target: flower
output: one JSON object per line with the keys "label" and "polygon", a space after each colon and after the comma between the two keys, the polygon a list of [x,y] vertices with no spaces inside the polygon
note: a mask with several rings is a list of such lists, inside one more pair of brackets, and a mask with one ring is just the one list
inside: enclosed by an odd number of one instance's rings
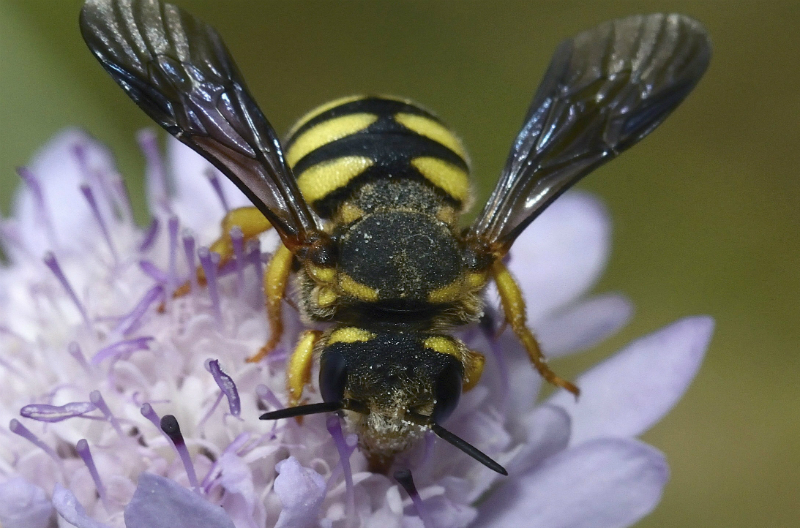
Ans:
{"label": "flower", "polygon": [[[58,526],[151,528],[172,527],[437,527],[480,526],[613,527],[630,525],[656,507],[668,476],[664,455],[634,438],[659,420],[679,399],[699,367],[714,325],[708,317],[688,317],[633,343],[576,380],[584,393],[578,403],[562,390],[537,405],[540,382],[514,335],[470,328],[459,335],[473,348],[487,353],[487,366],[480,385],[466,394],[446,426],[505,466],[511,475],[503,478],[430,435],[398,462],[412,471],[418,490],[409,497],[392,477],[369,473],[355,441],[334,415],[267,423],[256,419],[263,411],[279,408],[285,403],[284,362],[302,325],[293,309],[285,313],[287,331],[280,346],[258,365],[243,362],[268,339],[260,285],[267,248],[275,246],[274,233],[255,245],[236,244],[236,261],[216,271],[215,256],[202,246],[215,238],[224,209],[247,204],[244,196],[193,153],[172,139],[168,144],[169,166],[159,153],[152,132],[139,135],[147,160],[147,197],[153,221],[145,230],[135,225],[125,188],[107,150],[80,131],[68,130],[56,137],[20,174],[24,180],[11,217],[2,223],[2,239],[9,263],[0,270],[0,420],[9,426],[0,432],[0,526],[38,528]],[[561,198],[519,238],[509,264],[526,292],[531,323],[551,358],[584,349],[618,330],[631,316],[630,302],[618,293],[585,297],[605,265],[611,234],[605,209],[590,195],[574,192]],[[173,299],[171,292],[192,277],[198,262],[206,269],[210,286]],[[320,398],[313,387],[308,397]]]}

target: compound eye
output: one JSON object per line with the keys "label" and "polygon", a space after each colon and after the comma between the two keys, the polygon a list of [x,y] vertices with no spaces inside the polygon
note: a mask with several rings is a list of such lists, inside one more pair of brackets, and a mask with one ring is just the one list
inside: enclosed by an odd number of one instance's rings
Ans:
{"label": "compound eye", "polygon": [[347,366],[345,358],[341,352],[334,350],[324,350],[321,356],[319,377],[320,391],[324,402],[340,402],[344,397],[344,393],[347,380]]}
{"label": "compound eye", "polygon": [[443,369],[437,377],[435,387],[435,402],[432,417],[433,422],[438,424],[445,420],[455,409],[460,398],[462,383],[462,368],[460,364],[453,362]]}

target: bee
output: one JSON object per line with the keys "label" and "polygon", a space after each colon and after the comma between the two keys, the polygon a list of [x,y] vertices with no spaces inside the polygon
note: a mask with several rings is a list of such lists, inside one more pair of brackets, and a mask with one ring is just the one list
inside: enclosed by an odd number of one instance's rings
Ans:
{"label": "bee", "polygon": [[[81,9],[80,26],[84,40],[101,65],[143,111],[167,131],[211,162],[247,195],[254,206],[230,211],[222,222],[222,234],[212,247],[225,263],[233,254],[229,230],[237,225],[249,239],[273,227],[283,241],[269,262],[264,282],[271,339],[251,361],[257,361],[277,345],[282,332],[281,309],[292,276],[298,285],[298,307],[306,322],[332,322],[328,331],[305,330],[287,364],[288,407],[261,416],[268,420],[339,411],[356,434],[372,470],[387,472],[395,458],[429,430],[496,472],[507,474],[501,465],[441,425],[457,406],[461,393],[474,387],[481,376],[485,358],[451,334],[456,327],[476,323],[483,314],[482,292],[491,280],[496,284],[506,322],[524,346],[534,367],[545,380],[578,396],[578,387],[556,375],[548,366],[533,333],[527,326],[523,295],[502,260],[522,231],[572,184],[648,135],[689,94],[706,70],[711,54],[707,33],[697,21],[679,14],[635,16],[607,22],[560,43],[535,95],[492,194],[471,226],[460,228],[458,220],[470,201],[469,161],[461,142],[438,117],[408,100],[378,96],[347,97],[322,106],[300,119],[283,143],[254,100],[219,34],[210,26],[174,5],[155,0],[88,0]],[[302,394],[318,361],[321,403],[303,404]]]}

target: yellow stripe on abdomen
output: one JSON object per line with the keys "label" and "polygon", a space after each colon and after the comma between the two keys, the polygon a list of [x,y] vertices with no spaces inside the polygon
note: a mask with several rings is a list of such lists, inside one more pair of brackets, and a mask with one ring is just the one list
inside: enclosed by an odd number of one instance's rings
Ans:
{"label": "yellow stripe on abdomen", "polygon": [[466,204],[469,200],[470,196],[470,185],[468,173],[452,164],[438,158],[430,157],[420,157],[412,160],[411,164],[422,174],[424,178],[462,204]]}
{"label": "yellow stripe on abdomen", "polygon": [[356,133],[363,131],[377,120],[378,116],[366,113],[357,113],[334,118],[315,125],[295,139],[286,154],[287,163],[293,168],[299,160],[311,152],[329,143]]}
{"label": "yellow stripe on abdomen", "polygon": [[329,161],[323,162],[313,166],[302,172],[297,179],[298,186],[306,201],[311,203],[324,198],[333,191],[345,187],[352,180],[369,168],[374,162],[369,158],[357,156],[348,156]]}

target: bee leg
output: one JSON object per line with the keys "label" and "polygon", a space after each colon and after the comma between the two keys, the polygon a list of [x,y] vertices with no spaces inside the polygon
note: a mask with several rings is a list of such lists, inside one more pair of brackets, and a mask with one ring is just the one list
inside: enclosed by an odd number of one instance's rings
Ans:
{"label": "bee leg", "polygon": [[311,370],[313,363],[313,358],[315,347],[323,333],[317,330],[307,330],[302,334],[294,351],[290,357],[287,366],[287,377],[286,382],[289,399],[288,405],[291,407],[297,406],[301,399],[304,387],[310,380]]}
{"label": "bee leg", "polygon": [[[221,222],[221,235],[208,249],[220,255],[220,268],[234,256],[233,242],[230,234],[233,228],[238,227],[242,232],[245,241],[252,239],[271,228],[271,224],[257,208],[251,206],[238,208],[229,211]],[[191,283],[187,281],[175,290],[172,297],[178,297],[188,294],[191,288]],[[196,271],[198,284],[205,285],[206,277],[202,267],[198,267]]]}
{"label": "bee leg", "polygon": [[266,305],[267,315],[270,326],[270,337],[267,343],[253,356],[247,358],[246,362],[258,362],[274,349],[280,341],[283,332],[282,313],[282,303],[292,268],[293,254],[281,243],[271,259],[264,277],[264,291],[266,299]]}
{"label": "bee leg", "polygon": [[545,380],[554,385],[565,389],[577,397],[580,391],[575,385],[558,376],[550,369],[535,337],[526,325],[526,307],[520,288],[502,261],[498,259],[492,266],[492,276],[497,287],[507,322],[522,343],[528,353],[531,361],[538,372]]}
{"label": "bee leg", "polygon": [[481,377],[484,368],[485,358],[482,354],[476,352],[465,348],[462,354],[461,362],[464,367],[464,375],[462,385],[462,391],[467,392],[476,386]]}

